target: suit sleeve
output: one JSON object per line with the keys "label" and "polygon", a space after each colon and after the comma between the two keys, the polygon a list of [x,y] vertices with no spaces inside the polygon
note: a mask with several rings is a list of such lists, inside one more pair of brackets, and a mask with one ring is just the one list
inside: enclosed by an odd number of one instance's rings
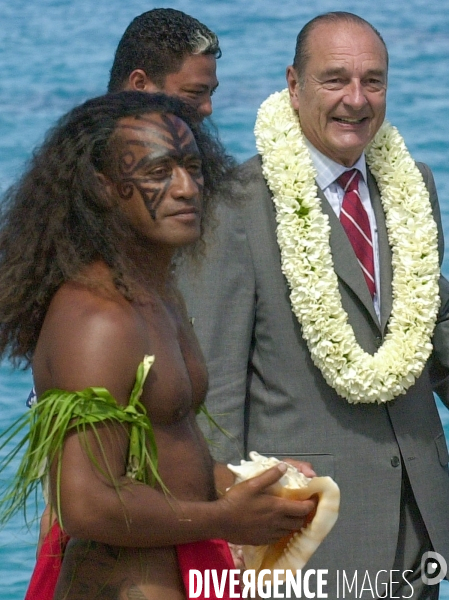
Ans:
{"label": "suit sleeve", "polygon": [[255,310],[255,280],[252,260],[241,212],[238,205],[230,206],[223,203],[218,210],[218,224],[207,244],[205,257],[199,267],[195,268],[185,262],[178,271],[178,282],[185,299],[189,316],[194,319],[193,326],[205,357],[209,374],[209,389],[206,401],[206,407],[225,434],[201,416],[199,418],[200,425],[206,438],[211,441],[211,451],[215,459],[225,463],[238,461],[245,456],[245,434],[247,377]]}
{"label": "suit sleeve", "polygon": [[[444,404],[449,408],[449,282],[441,273],[439,281],[441,304],[438,315],[433,338],[433,343],[434,349],[429,363],[429,367],[433,388]],[[418,165],[423,175],[425,183],[429,191],[433,214],[438,228],[438,247],[440,259],[440,265],[442,265],[444,254],[444,238],[440,210],[436,188],[432,172],[428,166],[421,163]]]}

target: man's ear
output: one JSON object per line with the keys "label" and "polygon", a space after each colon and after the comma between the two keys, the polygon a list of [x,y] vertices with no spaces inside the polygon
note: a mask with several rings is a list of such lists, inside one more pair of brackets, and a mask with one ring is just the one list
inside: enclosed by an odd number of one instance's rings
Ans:
{"label": "man's ear", "polygon": [[140,69],[136,69],[129,75],[127,84],[125,87],[126,90],[136,91],[153,92],[157,92],[161,90],[149,79],[144,70]]}
{"label": "man's ear", "polygon": [[97,192],[96,197],[95,203],[100,207],[106,209],[110,209],[115,206],[116,206],[118,201],[117,188],[112,179],[111,179],[106,175],[98,171],[95,171],[95,176],[99,185],[99,188]]}
{"label": "man's ear", "polygon": [[115,187],[111,179],[104,174],[96,171],[96,175],[97,179],[103,188],[105,195],[106,198],[111,199],[114,197]]}
{"label": "man's ear", "polygon": [[293,109],[298,110],[299,108],[299,99],[298,95],[299,89],[299,78],[294,68],[291,64],[286,70],[286,76],[287,82],[290,98],[291,105]]}

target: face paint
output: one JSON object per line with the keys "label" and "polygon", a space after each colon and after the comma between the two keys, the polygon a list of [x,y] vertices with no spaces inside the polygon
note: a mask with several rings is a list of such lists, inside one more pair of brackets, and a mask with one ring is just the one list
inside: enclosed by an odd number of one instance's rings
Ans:
{"label": "face paint", "polygon": [[197,186],[201,196],[203,188],[203,179],[201,169],[201,161],[195,141],[191,132],[184,122],[171,116],[153,114],[142,117],[130,124],[121,124],[118,128],[124,143],[119,155],[117,190],[120,197],[125,200],[132,198],[136,192],[140,195],[152,219],[156,220],[157,209],[164,200],[173,181],[173,175],[177,166],[186,171]]}
{"label": "face paint", "polygon": [[115,196],[123,215],[138,235],[146,238],[152,247],[158,247],[159,256],[167,256],[166,249],[170,255],[173,249],[188,245],[198,240],[201,234],[203,185],[202,160],[192,132],[184,121],[171,114],[149,113],[137,118],[133,116],[123,118],[118,123],[110,154],[111,167],[108,177],[111,193]]}

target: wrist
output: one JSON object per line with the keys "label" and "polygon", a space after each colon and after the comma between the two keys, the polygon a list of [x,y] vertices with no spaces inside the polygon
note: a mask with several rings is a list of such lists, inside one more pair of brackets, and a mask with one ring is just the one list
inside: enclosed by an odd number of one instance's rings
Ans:
{"label": "wrist", "polygon": [[215,463],[214,468],[214,473],[216,490],[219,497],[223,496],[226,492],[235,482],[235,476],[225,464],[221,463]]}

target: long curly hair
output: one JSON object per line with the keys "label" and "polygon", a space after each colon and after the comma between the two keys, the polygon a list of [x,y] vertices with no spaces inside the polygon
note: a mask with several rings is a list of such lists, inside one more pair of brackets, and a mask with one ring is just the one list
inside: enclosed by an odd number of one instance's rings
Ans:
{"label": "long curly hair", "polygon": [[96,260],[103,260],[111,269],[117,288],[126,298],[130,291],[127,281],[130,265],[116,247],[116,241],[130,232],[119,206],[106,195],[104,186],[99,180],[98,173],[106,172],[114,158],[113,139],[119,118],[157,112],[174,114],[185,121],[192,131],[203,161],[204,197],[203,232],[213,212],[213,200],[222,179],[236,164],[225,151],[215,134],[198,122],[195,111],[178,99],[159,94],[127,91],[104,95],[87,101],[63,116],[47,134],[43,143],[34,153],[24,174],[5,194],[0,209],[0,357],[6,356],[16,365],[23,363],[29,365],[52,297],[64,282],[78,279],[84,268]]}

